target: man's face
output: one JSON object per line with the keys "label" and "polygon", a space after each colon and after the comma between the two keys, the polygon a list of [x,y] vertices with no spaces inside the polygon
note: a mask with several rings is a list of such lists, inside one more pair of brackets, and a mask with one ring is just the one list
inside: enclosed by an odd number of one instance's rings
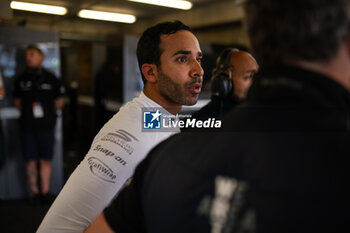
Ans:
{"label": "man's face", "polygon": [[41,67],[42,61],[43,61],[43,57],[39,52],[34,49],[28,49],[26,52],[26,62],[28,67],[32,68],[36,68]]}
{"label": "man's face", "polygon": [[160,59],[161,65],[157,68],[158,76],[158,86],[160,95],[168,102],[172,104],[183,105],[193,105],[197,102],[201,89],[204,72],[201,66],[202,55],[199,44],[195,36],[190,31],[182,30],[173,34],[167,35],[161,35],[161,39],[160,48],[162,52]]}
{"label": "man's face", "polygon": [[229,67],[233,67],[234,68],[230,70],[233,82],[234,91],[233,92],[233,96],[241,100],[245,98],[246,98],[248,92],[250,87],[252,84],[254,74],[258,71],[258,65],[254,58],[248,53],[242,51],[238,51],[233,54],[230,60]]}

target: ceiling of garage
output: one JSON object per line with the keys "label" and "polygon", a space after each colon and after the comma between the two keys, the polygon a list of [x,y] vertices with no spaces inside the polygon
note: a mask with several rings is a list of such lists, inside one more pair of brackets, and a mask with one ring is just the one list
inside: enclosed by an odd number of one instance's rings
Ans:
{"label": "ceiling of garage", "polygon": [[[108,11],[120,13],[126,13],[135,15],[139,20],[156,17],[161,15],[183,11],[177,9],[158,6],[133,2],[126,0],[23,0],[23,2],[29,2],[46,4],[51,5],[55,5],[67,7],[68,11],[67,17],[71,17],[71,16],[75,17],[77,13],[80,9],[87,9]],[[233,0],[190,0],[193,4],[192,10],[198,8],[205,6],[214,6],[222,2],[233,2]],[[17,11],[14,14],[19,15],[23,14],[23,12]]]}
{"label": "ceiling of garage", "polygon": [[[62,6],[68,8],[68,13],[63,16],[52,15],[15,10],[12,11],[12,18],[7,21],[13,25],[24,26],[29,28],[55,30],[60,32],[62,35],[75,34],[106,35],[122,33],[140,33],[147,27],[162,21],[174,20],[177,19],[192,27],[192,29],[197,29],[221,27],[230,24],[234,24],[241,21],[243,17],[243,12],[241,8],[241,4],[242,0],[189,0],[193,3],[193,7],[189,10],[182,10],[133,2],[126,0],[16,0],[19,1]],[[137,19],[134,24],[126,24],[78,18],[77,13],[82,9],[89,9],[131,14],[135,15]],[[5,0],[9,4],[12,0]]]}

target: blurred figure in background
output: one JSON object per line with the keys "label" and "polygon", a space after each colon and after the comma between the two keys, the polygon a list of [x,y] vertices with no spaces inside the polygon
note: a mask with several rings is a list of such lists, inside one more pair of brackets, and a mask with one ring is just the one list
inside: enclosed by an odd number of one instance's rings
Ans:
{"label": "blurred figure in background", "polygon": [[197,119],[220,118],[231,110],[237,105],[244,101],[252,84],[254,75],[258,72],[259,67],[255,59],[250,53],[233,48],[227,48],[222,51],[217,59],[215,68],[214,68],[211,80],[211,93],[212,91],[211,101],[205,106],[196,112],[192,114],[192,117]]}
{"label": "blurred figure in background", "polygon": [[48,200],[48,194],[50,186],[51,170],[51,161],[53,156],[54,140],[54,132],[56,121],[56,111],[63,108],[64,104],[64,89],[59,79],[55,77],[52,73],[42,67],[44,55],[41,49],[35,45],[29,45],[26,50],[26,62],[27,66],[24,72],[18,75],[15,80],[13,98],[14,96],[14,105],[21,111],[20,121],[20,125],[23,155],[26,162],[26,172],[30,189],[32,193],[34,201],[41,200]]}

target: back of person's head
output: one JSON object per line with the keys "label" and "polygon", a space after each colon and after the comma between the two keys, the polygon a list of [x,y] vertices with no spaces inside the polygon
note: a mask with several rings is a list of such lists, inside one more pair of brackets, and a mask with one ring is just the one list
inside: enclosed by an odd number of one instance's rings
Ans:
{"label": "back of person's head", "polygon": [[214,75],[219,72],[227,70],[228,68],[231,57],[234,53],[239,51],[239,49],[235,48],[226,48],[222,50],[216,60],[216,65],[214,69],[212,70],[212,74]]}
{"label": "back of person's head", "polygon": [[232,81],[228,71],[230,64],[230,60],[232,56],[234,53],[239,51],[238,49],[234,48],[224,48],[226,49],[222,50],[217,59],[215,68],[212,70],[211,85],[211,91],[213,96],[216,96],[222,99],[227,98],[232,93],[233,89]]}
{"label": "back of person's head", "polygon": [[[181,30],[191,31],[191,28],[179,21],[174,21],[172,22],[166,22],[158,24],[149,28],[144,31],[141,37],[138,42],[137,49],[137,57],[140,70],[141,70],[142,64],[147,63],[154,64],[160,67],[160,57],[163,51],[161,51],[160,47],[160,35],[166,35],[173,34]],[[146,83],[146,80],[141,71],[141,73],[143,82]]]}
{"label": "back of person's head", "polygon": [[246,0],[245,5],[247,30],[255,56],[259,61],[267,65],[278,63],[287,63],[291,61],[302,60],[309,61],[328,62],[349,36],[350,24],[350,0],[295,0],[291,1],[269,0]]}
{"label": "back of person's head", "polygon": [[247,95],[249,89],[252,83],[252,79],[255,73],[258,72],[259,67],[254,57],[248,52],[234,48],[227,48],[222,51],[217,59],[215,68],[212,70],[211,87],[212,96],[222,99],[234,100],[235,102],[239,102],[245,99]]}

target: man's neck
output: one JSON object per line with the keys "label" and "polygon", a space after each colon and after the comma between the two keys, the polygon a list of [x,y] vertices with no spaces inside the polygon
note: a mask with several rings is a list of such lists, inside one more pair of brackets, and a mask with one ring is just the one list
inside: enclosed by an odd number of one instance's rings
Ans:
{"label": "man's neck", "polygon": [[350,91],[350,60],[349,56],[346,51],[345,48],[341,48],[336,55],[331,61],[322,63],[320,62],[300,61],[294,62],[294,64],[302,68],[310,70],[327,76],[344,87],[346,90]]}
{"label": "man's neck", "polygon": [[159,94],[158,90],[153,90],[155,89],[145,87],[143,91],[144,94],[149,98],[161,106],[170,113],[174,115],[176,115],[181,111],[182,105],[176,104],[169,101]]}

